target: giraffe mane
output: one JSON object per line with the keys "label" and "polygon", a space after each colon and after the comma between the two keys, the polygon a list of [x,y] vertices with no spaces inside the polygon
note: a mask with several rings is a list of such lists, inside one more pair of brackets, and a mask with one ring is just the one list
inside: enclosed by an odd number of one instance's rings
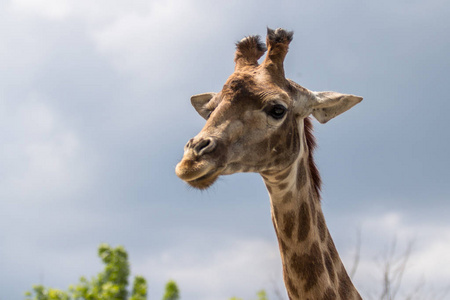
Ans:
{"label": "giraffe mane", "polygon": [[313,125],[310,117],[304,118],[304,128],[307,146],[309,150],[308,162],[313,188],[320,202],[321,195],[320,194],[322,182],[317,166],[314,159],[314,151],[317,145],[315,136],[313,134]]}

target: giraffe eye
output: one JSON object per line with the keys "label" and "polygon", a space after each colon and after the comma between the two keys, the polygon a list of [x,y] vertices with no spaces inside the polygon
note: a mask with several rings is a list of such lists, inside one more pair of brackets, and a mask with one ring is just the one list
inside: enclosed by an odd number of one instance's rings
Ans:
{"label": "giraffe eye", "polygon": [[279,120],[279,119],[283,118],[286,113],[287,109],[282,105],[278,104],[273,106],[267,111],[268,115],[269,115],[275,119]]}

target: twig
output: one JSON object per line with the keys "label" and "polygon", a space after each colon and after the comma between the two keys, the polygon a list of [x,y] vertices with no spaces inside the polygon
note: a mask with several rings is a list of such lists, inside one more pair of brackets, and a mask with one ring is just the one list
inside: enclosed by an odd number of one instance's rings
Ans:
{"label": "twig", "polygon": [[350,278],[353,279],[356,272],[358,268],[360,259],[361,245],[361,229],[359,226],[357,230],[356,242],[354,259],[351,271],[350,272]]}

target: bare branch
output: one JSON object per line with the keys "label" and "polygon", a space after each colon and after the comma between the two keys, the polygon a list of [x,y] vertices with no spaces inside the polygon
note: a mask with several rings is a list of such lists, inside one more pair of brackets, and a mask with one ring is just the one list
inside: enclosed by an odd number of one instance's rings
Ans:
{"label": "bare branch", "polygon": [[[367,290],[365,294],[365,299],[370,300],[394,300],[398,299],[411,300],[442,300],[449,299],[450,291],[450,283],[447,287],[437,290],[425,282],[423,278],[411,286],[404,287],[405,273],[409,267],[411,255],[415,244],[415,239],[409,240],[404,251],[398,251],[397,244],[397,239],[395,236],[390,245],[386,247],[384,253],[375,258],[381,272],[381,285],[372,290]],[[359,265],[361,248],[361,233],[358,229],[353,265],[350,274],[352,280],[355,275]]]}
{"label": "bare branch", "polygon": [[392,298],[396,299],[395,298],[401,286],[401,284],[404,274],[407,265],[410,257],[411,252],[413,247],[414,241],[410,241],[408,244],[404,254],[397,260],[398,267],[394,270],[395,282],[396,280],[394,288],[392,292]]}
{"label": "bare branch", "polygon": [[423,289],[425,285],[425,280],[422,279],[413,291],[412,291],[406,296],[405,300],[409,300],[418,299],[420,297],[420,293]]}
{"label": "bare branch", "polygon": [[361,229],[362,228],[358,227],[357,232],[355,250],[355,252],[353,264],[350,273],[350,278],[353,279],[355,275],[359,265],[361,249]]}

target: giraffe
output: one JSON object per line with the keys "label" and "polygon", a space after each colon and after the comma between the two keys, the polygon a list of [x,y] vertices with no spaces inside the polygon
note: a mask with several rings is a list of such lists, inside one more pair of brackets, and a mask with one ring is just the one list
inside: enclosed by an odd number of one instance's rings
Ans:
{"label": "giraffe", "polygon": [[[289,79],[285,78],[283,63],[294,33],[280,28],[275,30],[267,28],[266,46],[258,36],[248,36],[236,44],[234,73],[229,77],[219,93],[207,93],[191,96],[191,102],[195,109],[207,122],[202,130],[185,145],[183,158],[176,166],[176,175],[194,188],[205,189],[212,185],[219,176],[242,172],[255,172],[261,175],[270,197],[272,219],[278,241],[283,269],[283,280],[290,300],[305,299],[336,300],[362,299],[346,272],[327,227],[321,207],[320,197],[321,179],[313,158],[315,142],[310,114],[321,123],[325,123],[362,101],[362,97],[334,92],[316,92],[306,89]],[[261,65],[257,62],[267,50],[267,54]]]}

